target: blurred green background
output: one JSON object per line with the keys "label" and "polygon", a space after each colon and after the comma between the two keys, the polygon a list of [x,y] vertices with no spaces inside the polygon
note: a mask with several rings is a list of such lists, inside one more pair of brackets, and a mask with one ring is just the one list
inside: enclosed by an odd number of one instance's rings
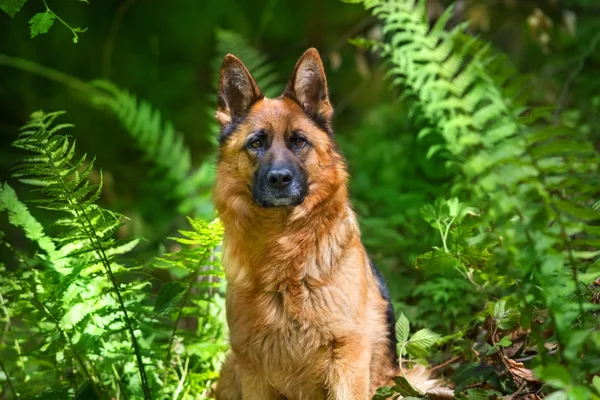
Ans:
{"label": "blurred green background", "polygon": [[[335,115],[334,124],[337,140],[350,165],[352,202],[359,216],[365,244],[374,260],[387,275],[395,302],[418,324],[434,328],[455,323],[460,316],[467,316],[471,307],[468,282],[448,276],[437,287],[434,280],[417,287],[423,276],[412,266],[416,256],[439,244],[439,238],[421,218],[420,207],[447,193],[452,170],[443,151],[429,157],[427,152],[440,137],[417,138],[418,127],[401,99],[402,94],[385,80],[385,69],[377,55],[347,43],[356,36],[379,39],[382,35],[379,23],[360,6],[332,0],[283,1],[115,0],[90,0],[89,4],[74,0],[47,0],[48,6],[68,24],[88,29],[79,35],[79,44],[72,44],[72,33],[56,20],[49,32],[30,39],[28,21],[34,14],[45,11],[43,1],[29,0],[13,18],[0,12],[0,52],[26,59],[84,81],[106,79],[153,105],[182,134],[185,146],[189,147],[194,168],[210,164],[215,151],[214,115],[214,82],[223,53],[232,46],[232,34],[266,57],[270,76],[281,85],[285,84],[297,59],[307,47],[318,47],[324,60]],[[0,180],[7,180],[18,154],[10,146],[28,115],[35,110],[65,110],[76,127],[72,132],[79,152],[95,156],[104,176],[103,205],[132,219],[119,233],[123,236],[141,236],[147,240],[136,251],[157,254],[185,220],[167,186],[154,184],[161,172],[154,169],[155,160],[148,158],[115,116],[100,107],[92,107],[85,95],[69,86],[0,62]],[[600,3],[594,0],[534,1],[500,0],[458,0],[450,25],[468,21],[470,31],[482,37],[504,52],[519,70],[532,75],[528,87],[534,104],[559,106],[565,118],[570,119],[598,140],[597,130],[600,104],[599,53],[592,50],[600,29]],[[210,172],[198,188],[199,199],[188,213],[207,218],[212,216],[209,199]],[[429,19],[436,20],[450,2],[428,0]],[[427,284],[437,291],[443,286],[449,295],[428,306]],[[450,318],[440,318],[431,311],[440,309],[439,303],[457,303],[463,304],[448,311]],[[19,242],[18,234],[2,219],[0,227]],[[26,189],[14,182],[21,198],[32,198]],[[52,216],[32,211],[43,222],[52,221]],[[178,161],[161,159],[163,165]]]}

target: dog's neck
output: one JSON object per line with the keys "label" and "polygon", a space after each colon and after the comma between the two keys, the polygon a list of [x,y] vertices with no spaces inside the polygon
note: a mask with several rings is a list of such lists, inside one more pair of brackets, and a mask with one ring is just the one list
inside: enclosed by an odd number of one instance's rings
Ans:
{"label": "dog's neck", "polygon": [[305,286],[318,286],[324,284],[332,270],[339,262],[345,248],[354,241],[360,241],[360,235],[355,216],[349,205],[346,186],[342,185],[329,197],[316,204],[305,204],[292,208],[271,209],[251,215],[247,215],[245,220],[238,215],[228,214],[221,215],[225,228],[224,267],[229,285],[267,291],[288,292],[297,292]]}

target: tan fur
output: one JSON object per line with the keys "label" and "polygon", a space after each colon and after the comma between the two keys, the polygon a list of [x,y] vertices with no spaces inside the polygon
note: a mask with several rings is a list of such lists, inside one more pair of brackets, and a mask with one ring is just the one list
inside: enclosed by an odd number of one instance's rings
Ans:
{"label": "tan fur", "polygon": [[[328,133],[318,127],[302,108],[303,100],[282,97],[275,99],[261,99],[253,103],[242,122],[221,147],[214,193],[214,202],[225,227],[223,259],[227,282],[227,319],[230,331],[231,353],[222,369],[217,394],[218,400],[249,399],[310,399],[365,400],[371,398],[376,388],[387,383],[397,373],[391,366],[387,340],[386,305],[370,267],[366,252],[362,244],[356,217],[349,204],[345,164]],[[312,145],[299,155],[308,176],[308,195],[301,205],[264,209],[254,203],[250,187],[255,165],[253,157],[244,148],[248,136],[257,129],[267,129],[274,134],[272,156],[277,157],[278,146],[283,146],[283,133],[297,130],[305,133]],[[308,57],[307,66],[297,65],[294,77],[304,79],[305,74],[321,74],[326,92],[310,94],[310,86],[300,84],[314,112],[331,114],[320,58],[315,49]],[[230,122],[229,110],[224,106],[218,111],[223,124]]]}

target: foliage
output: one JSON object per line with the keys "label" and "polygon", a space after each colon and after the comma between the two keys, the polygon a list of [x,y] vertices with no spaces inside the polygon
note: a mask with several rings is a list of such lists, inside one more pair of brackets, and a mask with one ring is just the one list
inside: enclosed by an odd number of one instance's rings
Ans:
{"label": "foliage", "polygon": [[[521,323],[522,329],[531,329],[522,350],[536,349],[536,356],[532,358],[537,378],[547,382],[547,387],[572,398],[598,396],[590,382],[590,376],[599,371],[598,358],[600,351],[595,301],[591,284],[597,276],[597,222],[600,218],[594,198],[597,194],[598,158],[590,142],[577,137],[576,128],[548,123],[549,109],[525,109],[520,79],[480,41],[466,35],[462,24],[449,31],[443,29],[452,12],[449,7],[430,30],[424,3],[407,0],[389,1],[368,0],[364,2],[382,22],[387,41],[373,45],[389,62],[394,85],[401,85],[416,114],[427,123],[418,135],[440,134],[445,140],[444,145],[431,148],[430,153],[447,150],[460,171],[450,190],[480,209],[476,210],[460,203],[457,198],[436,201],[435,205],[425,206],[422,211],[425,221],[439,232],[442,245],[417,258],[416,265],[424,270],[425,276],[458,272],[481,292],[482,305],[488,298],[505,298],[492,309],[487,338],[495,348],[498,332],[515,330],[518,323],[502,323],[511,315]],[[538,383],[537,379],[515,372],[514,362],[501,351],[499,357],[513,379],[506,381],[503,390],[516,391],[523,382]],[[557,371],[562,383],[553,383],[545,370]],[[557,357],[546,350],[550,342],[558,346]],[[478,355],[485,360],[486,352]]]}
{"label": "foliage", "polygon": [[[111,393],[152,399],[152,394],[186,392],[201,396],[214,376],[206,373],[210,365],[213,371],[224,348],[222,306],[216,296],[207,296],[207,289],[198,293],[193,306],[188,306],[189,294],[207,285],[196,281],[200,275],[212,280],[211,290],[218,291],[219,255],[213,251],[220,241],[222,230],[218,222],[208,223],[190,219],[193,231],[182,231],[184,238],[175,240],[186,246],[179,253],[167,254],[162,258],[171,265],[191,269],[182,275],[187,281],[186,297],[181,300],[173,289],[175,282],[162,288],[156,301],[152,302],[148,289],[150,282],[136,275],[139,267],[118,261],[116,257],[132,250],[139,240],[114,240],[113,235],[120,226],[121,216],[97,206],[95,202],[100,196],[101,185],[92,185],[87,181],[94,162],[75,157],[75,147],[61,131],[71,125],[53,123],[60,113],[35,112],[14,145],[30,152],[13,173],[21,182],[39,187],[42,195],[36,202],[41,208],[67,214],[54,222],[53,227],[60,228],[57,235],[49,236],[8,184],[3,184],[0,194],[0,211],[8,212],[10,223],[24,231],[26,237],[37,244],[43,252],[31,258],[5,240],[1,241],[16,257],[16,266],[2,265],[2,304],[7,332],[0,348],[13,363],[3,365],[5,376],[10,377],[14,392],[26,397],[42,393],[46,396],[86,398],[107,398]],[[178,334],[176,329],[183,315],[199,316],[196,334]],[[199,347],[195,342],[199,339],[213,347]],[[176,348],[172,359],[171,348]]]}
{"label": "foliage", "polygon": [[177,132],[170,121],[163,121],[161,113],[145,100],[138,100],[136,96],[106,81],[96,81],[92,84],[100,91],[99,95],[93,92],[91,100],[97,107],[105,107],[117,117],[124,128],[134,140],[137,146],[144,154],[146,159],[153,162],[156,166],[156,172],[149,177],[154,186],[154,190],[167,198],[176,202],[178,213],[182,215],[190,214],[194,215],[211,216],[210,191],[214,177],[213,170],[207,162],[194,171],[189,148],[185,145],[183,136]]}
{"label": "foliage", "polygon": [[[32,150],[48,148],[62,172],[39,168],[51,158],[35,152],[15,170],[26,181],[0,187],[0,229],[6,233],[0,240],[0,397],[77,398],[114,397],[140,398],[149,393],[155,398],[208,398],[227,344],[218,247],[221,225],[185,218],[214,216],[210,202],[217,125],[214,120],[216,78],[224,54],[232,53],[244,60],[267,97],[281,94],[281,82],[305,47],[318,46],[324,60],[336,118],[336,138],[349,163],[351,195],[370,256],[385,272],[398,315],[398,339],[403,371],[431,363],[456,398],[538,397],[599,398],[600,348],[598,306],[600,300],[598,170],[600,82],[597,78],[599,33],[597,2],[589,0],[558,2],[461,1],[453,9],[446,0],[346,0],[364,5],[376,18],[367,15],[362,7],[312,0],[291,7],[273,0],[246,3],[226,0],[214,6],[188,0],[177,6],[166,2],[104,1],[85,6],[74,2],[0,0],[3,52],[17,54],[30,60],[0,54],[0,65],[18,68],[3,70],[0,116],[0,173],[7,171],[17,154],[9,145],[28,111],[58,103],[77,124],[77,148],[98,156],[98,163],[75,157],[74,140],[64,135],[63,125],[48,125],[57,114],[34,113],[36,139],[20,143]],[[409,398],[439,398],[440,393],[424,393],[399,376],[392,387],[381,388],[376,399],[401,394]],[[78,46],[66,51],[64,43],[69,34],[76,42],[80,31],[64,21],[76,21],[91,28]],[[115,116],[121,127],[71,101],[75,98],[100,107]],[[144,385],[132,340],[137,343],[147,378]],[[344,45],[347,38],[357,34],[359,47]],[[94,217],[88,222],[73,212],[83,209]],[[47,83],[21,71],[49,78]],[[138,234],[148,240],[125,240]],[[102,77],[89,83],[77,78]],[[52,189],[66,186],[68,195]],[[51,29],[58,22],[68,29]],[[167,240],[179,230],[179,239]]]}
{"label": "foliage", "polygon": [[[78,33],[86,32],[85,29],[78,27],[73,28],[68,24],[53,11],[49,7],[45,0],[41,0],[45,8],[45,11],[36,13],[29,21],[30,26],[30,35],[32,39],[39,34],[44,34],[48,32],[53,25],[54,21],[57,20],[68,29],[70,30],[73,36],[73,43],[78,43],[79,38]],[[12,18],[23,6],[28,0],[0,0],[0,8]],[[88,3],[88,0],[79,0],[77,1]]]}

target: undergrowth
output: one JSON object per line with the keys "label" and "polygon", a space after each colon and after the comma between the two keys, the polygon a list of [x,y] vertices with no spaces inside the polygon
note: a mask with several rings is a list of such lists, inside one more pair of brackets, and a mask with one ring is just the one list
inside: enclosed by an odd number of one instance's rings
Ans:
{"label": "undergrowth", "polygon": [[[451,375],[457,397],[473,397],[475,388],[485,397],[550,393],[557,398],[600,398],[600,344],[598,292],[599,262],[598,155],[589,139],[574,126],[557,123],[551,115],[552,109],[527,107],[526,80],[487,44],[465,33],[465,24],[446,31],[445,26],[454,11],[449,7],[433,26],[428,25],[426,2],[365,0],[364,4],[381,21],[385,38],[381,43],[358,39],[355,43],[372,47],[388,63],[390,83],[402,89],[404,103],[409,106],[421,128],[417,138],[438,135],[445,141],[430,148],[429,155],[446,151],[450,156],[449,167],[456,170],[447,198],[422,208],[423,218],[439,236],[439,245],[417,258],[415,266],[424,272],[428,284],[418,287],[416,294],[426,299],[421,305],[437,315],[453,295],[452,304],[461,304],[462,310],[441,313],[446,318],[454,318],[453,328],[461,333],[446,331],[450,338],[440,345],[447,358],[464,361],[456,364]],[[464,293],[455,293],[443,287],[450,277],[463,280]],[[397,386],[394,391],[411,396],[423,396]]]}
{"label": "undergrowth", "polygon": [[[0,346],[3,362],[3,379],[9,384],[14,398],[162,398],[166,395],[176,399],[182,392],[195,398],[206,397],[216,376],[214,372],[225,348],[223,303],[219,294],[221,274],[218,247],[223,231],[218,220],[211,223],[190,219],[192,231],[181,231],[182,237],[173,239],[183,247],[175,253],[168,253],[153,262],[155,268],[179,269],[180,280],[159,285],[156,297],[150,289],[153,283],[139,265],[124,257],[140,240],[114,239],[125,217],[97,206],[102,184],[92,185],[88,179],[95,162],[84,156],[76,157],[75,144],[62,132],[71,125],[53,123],[62,113],[35,112],[13,145],[28,153],[16,167],[14,175],[21,183],[34,186],[39,193],[37,207],[58,213],[49,235],[8,184],[3,182],[0,193],[0,210],[8,213],[10,222],[40,249],[33,254],[24,253],[3,237],[1,242],[13,255],[11,262],[2,265],[0,282],[4,329]],[[185,322],[196,329],[178,329]]]}
{"label": "undergrowth", "polygon": [[[357,39],[353,43],[372,49],[387,66],[390,85],[402,94],[397,103],[381,105],[341,145],[351,164],[353,203],[360,215],[366,245],[377,260],[398,260],[397,252],[406,252],[423,281],[392,280],[400,315],[396,329],[403,373],[417,364],[432,364],[443,385],[434,392],[422,393],[399,376],[394,386],[381,388],[376,398],[402,395],[415,398],[506,398],[600,399],[600,262],[599,161],[587,128],[551,109],[528,106],[528,77],[520,75],[491,45],[467,33],[466,25],[446,26],[454,13],[451,7],[432,25],[428,20],[425,0],[348,0],[361,3],[378,19],[384,34],[380,41]],[[8,261],[0,264],[0,382],[5,398],[92,399],[209,398],[227,343],[219,247],[223,229],[217,219],[209,223],[195,217],[211,217],[210,188],[214,179],[213,158],[195,164],[184,136],[149,102],[109,81],[86,82],[25,60],[0,54],[0,63],[50,78],[80,92],[85,100],[114,116],[151,166],[147,178],[156,193],[176,205],[170,210],[160,210],[169,220],[191,214],[188,225],[157,257],[133,260],[140,239],[123,237],[127,217],[100,207],[103,181],[93,158],[77,155],[74,139],[64,133],[72,126],[57,122],[62,113],[34,112],[14,144],[23,157],[14,170],[15,189],[32,188],[36,197],[29,208],[6,181],[0,184],[0,208],[12,227],[0,235],[0,243]],[[212,66],[214,84],[223,56],[229,52],[243,59],[266,96],[277,96],[282,88],[273,64],[238,34],[218,29],[216,52]],[[49,9],[35,21],[38,34],[48,30],[57,16]],[[25,0],[1,3],[3,10],[14,16]],[[216,123],[202,128],[216,139]],[[52,217],[53,224],[40,224],[41,213]],[[212,94],[205,112],[215,113]],[[424,179],[398,179],[398,172]],[[398,124],[398,109],[409,118]],[[396,265],[386,266],[392,277]]]}

